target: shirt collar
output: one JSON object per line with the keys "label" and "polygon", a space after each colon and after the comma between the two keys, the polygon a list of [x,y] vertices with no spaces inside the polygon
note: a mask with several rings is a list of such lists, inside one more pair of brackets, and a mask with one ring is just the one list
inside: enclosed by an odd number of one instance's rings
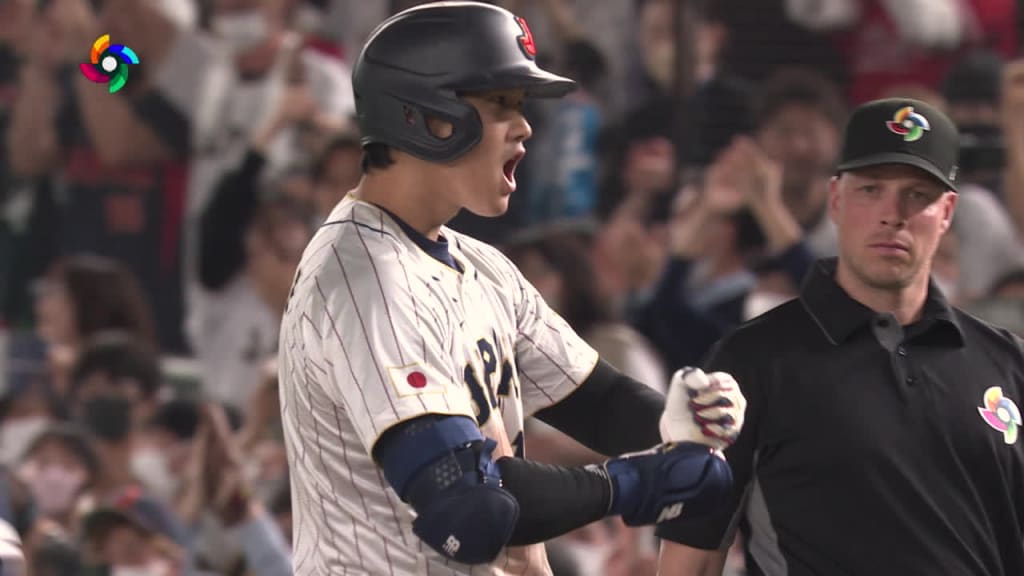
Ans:
{"label": "shirt collar", "polygon": [[421,249],[430,256],[445,265],[460,273],[463,272],[462,268],[449,251],[449,244],[446,238],[439,236],[438,240],[432,240],[418,231],[395,214],[379,205],[374,205],[378,208],[390,216],[399,226],[408,237]]}
{"label": "shirt collar", "polygon": [[[801,287],[800,301],[831,342],[837,345],[843,343],[856,331],[867,326],[871,321],[884,315],[873,310],[850,297],[835,281],[837,258],[819,259],[804,280]],[[935,331],[950,335],[959,347],[964,343],[963,333],[955,311],[931,279],[928,294],[925,301],[921,319],[906,328],[908,337],[912,338]]]}

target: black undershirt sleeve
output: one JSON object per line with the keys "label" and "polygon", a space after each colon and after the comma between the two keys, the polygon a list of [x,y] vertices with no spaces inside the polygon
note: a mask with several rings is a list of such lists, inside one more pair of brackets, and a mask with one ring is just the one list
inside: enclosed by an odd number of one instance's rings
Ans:
{"label": "black undershirt sleeve", "polygon": [[560,402],[538,412],[535,416],[539,419],[559,430],[591,449],[606,456],[612,456],[649,449],[661,443],[658,425],[665,403],[664,396],[651,388],[622,374],[601,359],[591,375],[572,393]]}
{"label": "black undershirt sleeve", "polygon": [[503,457],[496,461],[501,472],[503,487],[515,497],[519,504],[519,517],[508,545],[518,546],[542,542],[569,532],[604,517],[607,512],[611,495],[609,481],[603,470],[598,467],[568,467],[552,465],[517,458]]}

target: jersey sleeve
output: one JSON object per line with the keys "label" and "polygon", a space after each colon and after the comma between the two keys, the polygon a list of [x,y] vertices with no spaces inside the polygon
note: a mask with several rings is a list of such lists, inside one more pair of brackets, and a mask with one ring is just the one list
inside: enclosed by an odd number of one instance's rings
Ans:
{"label": "jersey sleeve", "polygon": [[572,329],[566,321],[546,304],[539,292],[531,285],[509,261],[512,279],[511,289],[515,291],[514,296],[517,331],[515,351],[525,417],[560,401],[576,389],[592,372],[597,364],[599,353]]}
{"label": "jersey sleeve", "polygon": [[347,411],[366,450],[370,453],[381,434],[396,424],[427,414],[437,414],[474,416],[470,395],[456,373],[452,359],[452,327],[429,308],[430,292],[401,259],[400,249],[385,236],[354,226],[338,242],[323,249],[335,252],[327,258],[312,287],[314,307],[321,306],[319,322],[327,374],[326,393]]}

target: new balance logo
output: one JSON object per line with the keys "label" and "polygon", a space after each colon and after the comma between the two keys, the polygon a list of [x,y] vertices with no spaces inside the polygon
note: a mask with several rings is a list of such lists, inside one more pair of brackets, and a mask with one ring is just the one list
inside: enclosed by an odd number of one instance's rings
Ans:
{"label": "new balance logo", "polygon": [[445,553],[449,555],[454,557],[461,545],[460,541],[453,535],[449,535],[442,547]]}
{"label": "new balance logo", "polygon": [[680,502],[663,508],[655,523],[659,523],[677,518],[681,514],[684,504]]}

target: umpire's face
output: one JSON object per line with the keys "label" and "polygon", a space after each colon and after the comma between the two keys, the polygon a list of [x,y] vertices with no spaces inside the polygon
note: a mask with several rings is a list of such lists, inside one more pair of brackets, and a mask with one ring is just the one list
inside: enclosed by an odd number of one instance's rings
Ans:
{"label": "umpire's face", "polygon": [[837,227],[839,239],[840,271],[851,280],[871,289],[888,291],[899,290],[912,285],[927,286],[932,261],[942,235],[949,229],[956,202],[956,195],[937,180],[918,168],[896,164],[888,164],[845,172],[831,181],[829,213]]}

